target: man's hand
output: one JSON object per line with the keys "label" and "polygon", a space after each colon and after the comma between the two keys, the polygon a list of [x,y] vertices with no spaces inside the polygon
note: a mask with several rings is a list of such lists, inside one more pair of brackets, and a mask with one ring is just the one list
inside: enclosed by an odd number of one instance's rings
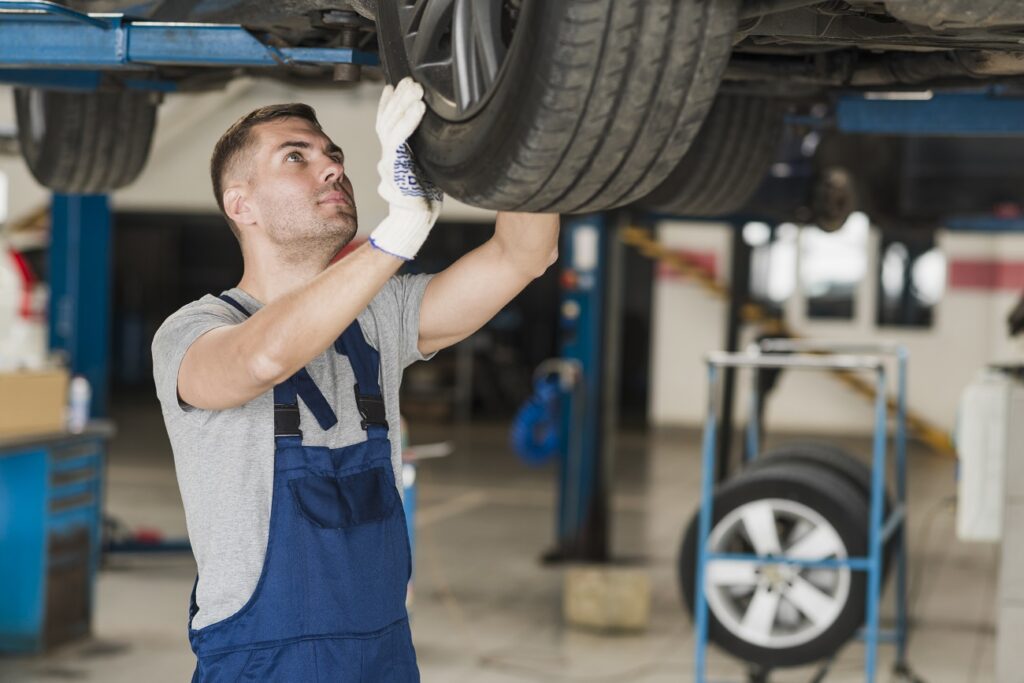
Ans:
{"label": "man's hand", "polygon": [[427,237],[441,210],[442,193],[434,184],[424,179],[417,169],[407,141],[421,121],[425,111],[422,87],[407,76],[395,87],[387,85],[381,95],[376,122],[376,131],[382,147],[382,155],[378,167],[380,178],[378,192],[389,204],[389,216],[371,233],[370,242],[374,247],[405,260],[411,260]]}

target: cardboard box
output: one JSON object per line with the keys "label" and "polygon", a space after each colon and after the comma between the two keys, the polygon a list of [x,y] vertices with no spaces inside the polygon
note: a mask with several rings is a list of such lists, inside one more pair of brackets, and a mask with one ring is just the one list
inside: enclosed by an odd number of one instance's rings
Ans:
{"label": "cardboard box", "polygon": [[68,396],[69,374],[64,368],[44,371],[24,371],[0,373],[0,439],[45,433],[63,432],[65,428],[65,413]]}

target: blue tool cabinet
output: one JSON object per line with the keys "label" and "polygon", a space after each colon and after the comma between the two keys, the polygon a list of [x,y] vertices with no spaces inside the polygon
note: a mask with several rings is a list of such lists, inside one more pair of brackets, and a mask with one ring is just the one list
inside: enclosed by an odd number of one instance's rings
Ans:
{"label": "blue tool cabinet", "polygon": [[0,652],[32,653],[89,634],[94,602],[94,584],[100,557],[104,456],[109,429],[95,427],[82,434],[64,434],[0,441],[0,584],[4,591],[0,603]]}

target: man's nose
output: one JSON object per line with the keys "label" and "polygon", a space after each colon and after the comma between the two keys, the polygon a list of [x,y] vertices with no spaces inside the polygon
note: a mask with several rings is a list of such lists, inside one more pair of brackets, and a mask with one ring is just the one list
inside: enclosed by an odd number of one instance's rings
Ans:
{"label": "man's nose", "polygon": [[341,162],[336,162],[332,161],[322,171],[321,181],[323,184],[334,183],[340,183],[344,178],[344,164]]}

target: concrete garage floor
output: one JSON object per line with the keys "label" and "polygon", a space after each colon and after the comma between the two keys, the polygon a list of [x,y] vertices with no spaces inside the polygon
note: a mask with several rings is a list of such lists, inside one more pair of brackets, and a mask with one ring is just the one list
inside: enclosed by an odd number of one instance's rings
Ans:
{"label": "concrete garage floor", "polygon": [[[411,424],[413,443],[453,439],[455,455],[420,466],[416,587],[413,630],[425,682],[514,683],[524,681],[648,682],[692,680],[693,641],[690,621],[682,611],[675,575],[675,559],[681,534],[695,507],[699,472],[699,432],[679,430],[626,431],[619,439],[615,483],[613,546],[618,557],[644,560],[651,572],[653,595],[650,629],[642,635],[614,636],[568,630],[561,620],[561,570],[541,566],[536,559],[552,543],[554,470],[523,467],[506,446],[507,423],[463,426]],[[911,590],[916,626],[910,650],[911,665],[926,683],[979,683],[993,680],[996,546],[959,543],[954,537],[953,460],[911,449]],[[38,658],[0,658],[0,682],[90,681],[109,683],[160,683],[188,681],[194,664],[185,635],[187,601],[195,571],[191,556],[111,557],[99,577],[93,639]],[[169,535],[184,534],[184,523],[169,450],[158,410],[147,396],[120,402],[114,416],[121,430],[110,455],[107,511],[133,526],[159,527]],[[827,681],[861,681],[862,646],[852,643],[845,650]],[[742,680],[742,669],[726,657],[713,652],[709,670],[715,680]],[[776,673],[772,681],[808,681],[812,668]],[[883,647],[879,681],[890,681],[891,648]],[[844,444],[868,452],[867,439],[846,439]]]}

